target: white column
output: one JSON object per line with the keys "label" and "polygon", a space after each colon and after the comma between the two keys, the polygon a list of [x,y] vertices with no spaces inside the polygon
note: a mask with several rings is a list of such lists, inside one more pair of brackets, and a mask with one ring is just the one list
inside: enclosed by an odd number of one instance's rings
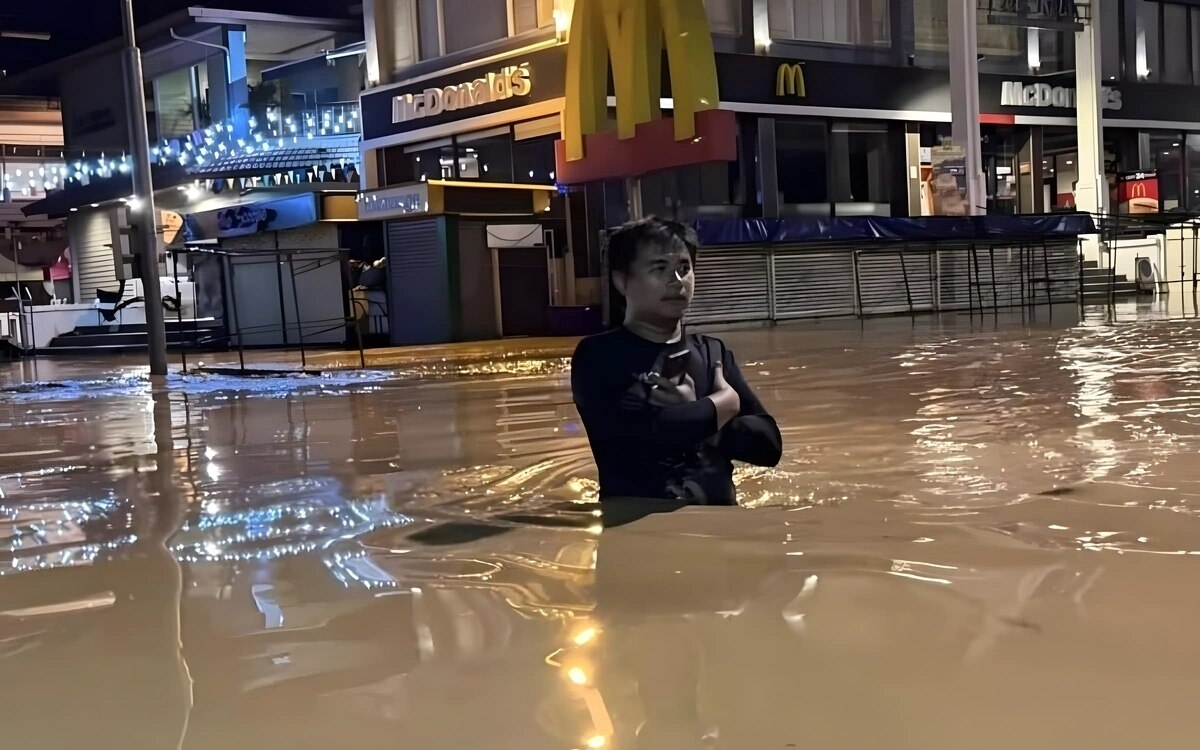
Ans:
{"label": "white column", "polygon": [[967,199],[971,214],[986,214],[986,192],[981,163],[979,85],[977,52],[976,0],[948,0],[948,30],[950,49],[952,136],[954,145],[965,150],[967,177]]}
{"label": "white column", "polygon": [[1084,28],[1075,35],[1076,55],[1078,182],[1074,192],[1077,210],[1095,213],[1105,212],[1108,202],[1108,188],[1104,173],[1103,151],[1102,88],[1100,38],[1100,25],[1099,3],[1078,3],[1091,6],[1090,18]]}
{"label": "white column", "polygon": [[363,5],[364,25],[366,49],[365,61],[367,70],[368,86],[374,86],[390,82],[391,75],[395,68],[393,49],[391,9],[389,0],[364,0]]}

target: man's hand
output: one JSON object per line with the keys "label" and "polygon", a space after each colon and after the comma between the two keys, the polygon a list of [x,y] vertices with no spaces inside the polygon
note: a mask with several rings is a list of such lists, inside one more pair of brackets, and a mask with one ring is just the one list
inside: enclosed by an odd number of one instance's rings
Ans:
{"label": "man's hand", "polygon": [[648,377],[652,387],[650,393],[649,402],[659,406],[669,406],[696,401],[697,399],[694,382],[691,377],[685,374],[679,382],[673,382],[655,373],[651,373]]}
{"label": "man's hand", "polygon": [[713,392],[709,397],[716,407],[718,429],[722,428],[738,415],[741,409],[740,397],[734,388],[729,385],[724,376],[722,364],[718,363],[715,368],[713,380]]}

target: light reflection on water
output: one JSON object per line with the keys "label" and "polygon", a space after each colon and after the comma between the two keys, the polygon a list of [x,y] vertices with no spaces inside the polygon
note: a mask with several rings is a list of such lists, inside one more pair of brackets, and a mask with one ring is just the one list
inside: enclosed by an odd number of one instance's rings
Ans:
{"label": "light reflection on water", "polygon": [[121,747],[214,748],[368,746],[527,748],[1012,747],[1015,729],[1030,747],[1164,745],[1192,742],[1188,698],[1200,649],[1192,636],[1200,611],[1192,602],[1200,544],[1194,532],[1200,438],[1200,326],[1193,322],[1075,323],[1059,310],[1054,321],[951,318],[834,323],[726,335],[761,397],[783,426],[786,457],[779,468],[737,470],[744,511],[693,510],[601,532],[596,515],[595,469],[570,399],[563,357],[512,358],[499,365],[438,363],[330,380],[262,380],[241,391],[230,378],[157,390],[141,376],[90,379],[62,389],[0,393],[0,673],[22,687],[0,710],[13,746],[62,747],[102,735]]}

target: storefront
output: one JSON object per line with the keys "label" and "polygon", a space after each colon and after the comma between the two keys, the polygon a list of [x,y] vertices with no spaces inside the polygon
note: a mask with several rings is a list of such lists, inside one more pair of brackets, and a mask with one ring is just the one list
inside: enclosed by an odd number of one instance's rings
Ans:
{"label": "storefront", "polygon": [[598,296],[586,280],[588,218],[583,195],[570,196],[556,186],[554,144],[561,136],[566,63],[565,46],[551,41],[501,59],[471,64],[367,92],[362,96],[364,185],[359,205],[359,219],[384,221],[388,263],[392,342],[406,344],[547,334],[557,329],[556,322]]}
{"label": "storefront", "polygon": [[[929,196],[933,151],[950,137],[950,90],[947,72],[923,68],[844,64],[753,55],[717,53],[722,109],[737,112],[738,162],[695,165],[642,179],[644,211],[690,218],[752,216],[918,216],[938,213]],[[1075,89],[1070,75],[1037,78],[983,73],[980,88],[984,167],[988,188],[988,214],[1038,213],[1073,209],[1076,173]],[[1161,210],[1200,210],[1200,106],[1188,86],[1148,83],[1124,83],[1103,88],[1101,99],[1105,126],[1105,171],[1114,190],[1119,175],[1143,170],[1159,175]],[[664,95],[669,97],[669,80],[664,76]]]}

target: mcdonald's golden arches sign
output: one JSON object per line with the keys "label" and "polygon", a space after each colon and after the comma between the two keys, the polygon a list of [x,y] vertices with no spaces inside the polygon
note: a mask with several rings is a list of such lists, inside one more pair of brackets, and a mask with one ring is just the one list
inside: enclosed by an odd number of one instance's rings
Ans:
{"label": "mcdonald's golden arches sign", "polygon": [[[567,184],[630,176],[692,163],[736,159],[736,133],[733,113],[720,110],[716,62],[703,0],[575,0],[567,61],[564,139],[557,144],[558,180]],[[667,63],[674,112],[671,118],[663,118],[660,108],[663,60]],[[616,132],[604,132],[608,124],[608,83],[610,62],[616,103]]]}
{"label": "mcdonald's golden arches sign", "polygon": [[806,98],[806,81],[803,63],[783,63],[778,66],[776,77],[776,95],[780,97],[789,96],[800,98]]}

